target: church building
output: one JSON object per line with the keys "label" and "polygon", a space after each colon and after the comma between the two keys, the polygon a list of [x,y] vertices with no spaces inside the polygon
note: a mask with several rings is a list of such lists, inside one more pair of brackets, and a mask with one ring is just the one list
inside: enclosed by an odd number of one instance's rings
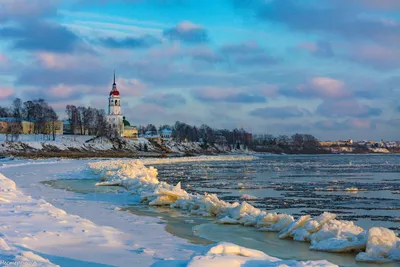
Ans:
{"label": "church building", "polygon": [[129,122],[124,119],[126,118],[122,115],[121,108],[121,97],[116,85],[115,72],[114,73],[114,81],[112,89],[109,95],[108,108],[108,115],[106,116],[107,122],[110,126],[112,130],[115,135],[131,139],[137,139],[138,131],[136,127],[130,126]]}

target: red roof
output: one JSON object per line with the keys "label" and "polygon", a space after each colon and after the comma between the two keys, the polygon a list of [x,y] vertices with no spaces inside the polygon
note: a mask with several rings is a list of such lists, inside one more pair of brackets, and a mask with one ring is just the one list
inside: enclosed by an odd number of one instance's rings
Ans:
{"label": "red roof", "polygon": [[121,95],[120,94],[118,90],[114,90],[110,92],[110,97],[112,95],[117,96]]}

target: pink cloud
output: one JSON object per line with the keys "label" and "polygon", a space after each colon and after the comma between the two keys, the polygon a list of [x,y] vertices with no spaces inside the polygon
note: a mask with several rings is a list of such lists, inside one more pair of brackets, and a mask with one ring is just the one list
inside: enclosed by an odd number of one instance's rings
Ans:
{"label": "pink cloud", "polygon": [[349,95],[349,92],[345,85],[342,81],[326,77],[316,77],[311,80],[311,85],[313,85],[316,90],[323,96],[333,98],[341,98]]}
{"label": "pink cloud", "polygon": [[317,52],[318,49],[316,44],[312,42],[304,42],[300,44],[299,43],[299,47],[304,50],[306,50],[313,53]]}
{"label": "pink cloud", "polygon": [[1,4],[2,8],[0,10],[0,17],[11,17],[34,16],[46,13],[55,12],[57,6],[60,0],[1,0]]}
{"label": "pink cloud", "polygon": [[79,89],[78,91],[77,88],[61,84],[51,88],[49,92],[54,96],[60,97],[61,98],[65,98],[71,96],[71,95],[81,93]]}
{"label": "pink cloud", "polygon": [[204,28],[200,25],[193,23],[189,21],[182,21],[176,26],[177,30],[182,31],[182,32],[189,31],[195,29],[200,29]]}
{"label": "pink cloud", "polygon": [[8,87],[4,87],[0,86],[0,99],[5,99],[13,95],[14,94],[14,90],[13,89]]}
{"label": "pink cloud", "polygon": [[354,128],[363,129],[368,129],[372,128],[372,124],[370,120],[354,119],[349,119],[347,122],[348,125]]}
{"label": "pink cloud", "polygon": [[8,63],[9,60],[8,59],[5,55],[0,53],[0,64],[4,63]]}
{"label": "pink cloud", "polygon": [[118,78],[116,82],[117,83],[117,87],[121,94],[121,97],[126,96],[140,96],[146,88],[146,85],[142,82],[136,79],[132,79]]}
{"label": "pink cloud", "polygon": [[156,47],[149,49],[147,53],[150,57],[155,59],[158,60],[163,59],[167,59],[179,57],[183,55],[183,49],[180,43],[176,42],[175,42],[169,46],[160,47]]}
{"label": "pink cloud", "polygon": [[210,48],[206,46],[197,46],[188,50],[186,54],[194,58],[195,59],[199,59],[205,61],[211,62],[215,62],[220,60],[220,56],[213,50]]}
{"label": "pink cloud", "polygon": [[276,85],[272,84],[268,84],[264,83],[266,84],[261,84],[254,87],[253,90],[255,93],[259,93],[267,97],[277,97],[279,94],[279,87]]}
{"label": "pink cloud", "polygon": [[350,54],[348,57],[353,60],[363,64],[368,64],[378,68],[383,68],[400,67],[400,49],[398,48],[387,47],[376,45],[360,45],[350,48]]}
{"label": "pink cloud", "polygon": [[365,5],[371,8],[378,9],[387,10],[400,9],[400,1],[396,0],[355,0],[358,1],[360,3]]}
{"label": "pink cloud", "polygon": [[343,81],[338,80],[327,77],[316,77],[312,79],[306,84],[301,84],[296,87],[297,92],[301,94],[310,95],[315,97],[328,98],[343,98],[347,97],[351,95],[351,91],[348,89]]}
{"label": "pink cloud", "polygon": [[38,54],[37,53],[37,57],[38,63],[46,68],[52,69],[54,68],[58,69],[81,68],[87,67],[88,68],[92,68],[96,66],[102,65],[102,63],[98,57],[91,55],[78,55],[80,56],[72,55],[63,55],[52,53],[43,52]]}
{"label": "pink cloud", "polygon": [[364,118],[373,116],[377,116],[381,114],[382,110],[378,108],[371,107],[367,105],[359,103],[356,99],[348,99],[347,100],[333,101],[325,101],[320,105],[318,106],[317,111],[320,115],[327,117],[347,117]]}

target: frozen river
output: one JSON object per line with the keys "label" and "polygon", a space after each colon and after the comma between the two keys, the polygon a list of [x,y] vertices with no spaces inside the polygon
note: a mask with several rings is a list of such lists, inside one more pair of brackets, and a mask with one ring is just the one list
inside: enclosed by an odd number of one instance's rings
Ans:
{"label": "frozen river", "polygon": [[[267,155],[252,161],[231,161],[178,163],[155,165],[159,173],[159,180],[174,184],[181,182],[182,188],[189,192],[201,194],[205,192],[217,194],[219,198],[229,202],[243,200],[243,197],[254,206],[265,210],[290,214],[296,217],[306,214],[318,215],[325,211],[338,214],[339,219],[355,221],[357,225],[367,229],[374,226],[382,226],[399,232],[400,223],[400,156],[394,155],[331,155],[311,156]],[[161,218],[165,222],[167,231],[174,235],[188,240],[193,243],[202,245],[220,241],[229,241],[244,246],[263,251],[270,255],[285,259],[308,260],[326,259],[341,266],[397,266],[394,264],[379,265],[355,263],[355,253],[339,254],[310,251],[308,244],[278,239],[276,233],[264,233],[250,227],[217,225],[214,218],[197,217],[167,208],[152,208],[146,205],[138,205],[134,199],[130,200],[125,199],[123,209],[130,211],[135,215]],[[95,187],[94,183],[98,181],[98,177],[88,176],[87,179],[66,179],[44,182],[54,188],[66,189],[91,198],[102,195],[101,199],[109,199],[106,201],[117,202],[123,195],[124,189],[117,187]]]}
{"label": "frozen river", "polygon": [[203,193],[201,192],[216,193],[222,199],[228,201],[239,201],[240,197],[244,195],[255,196],[246,200],[254,206],[260,208],[299,216],[305,214],[318,215],[325,211],[338,214],[340,219],[356,221],[362,227],[367,229],[373,226],[382,226],[398,231],[400,226],[400,155],[280,155],[276,156],[268,155],[253,161],[221,162],[197,162],[162,165],[156,166],[159,172],[159,179],[171,184],[182,183],[182,188],[190,192]]}

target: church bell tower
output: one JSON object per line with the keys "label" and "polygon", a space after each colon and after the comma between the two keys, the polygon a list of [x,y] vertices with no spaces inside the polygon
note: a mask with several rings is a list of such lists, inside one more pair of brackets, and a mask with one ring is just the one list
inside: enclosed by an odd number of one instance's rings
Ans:
{"label": "church bell tower", "polygon": [[121,99],[120,94],[117,88],[115,76],[115,70],[114,72],[114,81],[111,92],[110,92],[109,96],[107,121],[115,133],[116,134],[120,136],[123,136],[124,129],[123,118],[121,111]]}

